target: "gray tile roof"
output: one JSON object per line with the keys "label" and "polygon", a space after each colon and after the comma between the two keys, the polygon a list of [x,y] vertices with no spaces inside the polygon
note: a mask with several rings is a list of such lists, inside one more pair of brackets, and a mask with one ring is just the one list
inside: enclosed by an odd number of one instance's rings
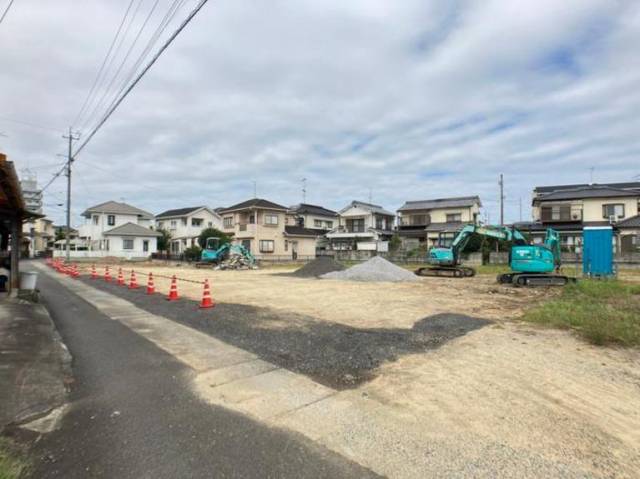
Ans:
{"label": "gray tile roof", "polygon": [[425,231],[430,232],[455,232],[462,228],[462,227],[468,223],[458,222],[447,222],[443,223],[431,223],[425,227]]}
{"label": "gray tile roof", "polygon": [[207,206],[198,206],[194,207],[190,207],[168,210],[156,215],[156,219],[157,218],[178,217],[187,215],[193,212],[206,207]]}
{"label": "gray tile roof", "polygon": [[130,222],[121,225],[116,227],[110,230],[104,232],[103,235],[126,236],[151,237],[157,237],[161,236],[161,233]]}
{"label": "gray tile roof", "polygon": [[222,214],[233,211],[250,208],[261,208],[281,210],[286,210],[288,209],[284,206],[274,203],[270,201],[258,198],[254,198],[231,206],[220,210],[219,213]]}
{"label": "gray tile roof", "polygon": [[617,222],[615,226],[619,228],[640,228],[640,214],[633,216],[624,220]]}
{"label": "gray tile roof", "polygon": [[427,210],[441,208],[469,207],[475,204],[482,206],[479,196],[475,196],[455,197],[434,199],[428,200],[408,201],[401,207],[397,211]]}
{"label": "gray tile roof", "polygon": [[356,207],[360,208],[384,215],[391,216],[395,216],[395,214],[385,209],[381,206],[354,200],[347,206],[341,210],[340,210],[339,214],[342,213],[352,207]]}
{"label": "gray tile roof", "polygon": [[152,219],[155,217],[150,213],[122,202],[108,201],[103,203],[86,209],[81,215],[88,218],[94,213],[121,214],[130,215],[136,215],[146,219]]}
{"label": "gray tile roof", "polygon": [[306,228],[305,227],[288,225],[289,226],[285,226],[285,235],[290,236],[311,236],[315,237],[323,235],[326,232],[323,230],[317,230]]}
{"label": "gray tile roof", "polygon": [[538,186],[534,187],[534,192],[539,194],[543,193],[547,193],[555,191],[566,190],[574,190],[578,188],[584,188],[592,186],[597,187],[605,187],[617,189],[636,189],[640,190],[640,182],[623,182],[619,183],[587,184],[558,185],[544,186]]}
{"label": "gray tile roof", "polygon": [[321,206],[302,203],[290,207],[291,211],[297,214],[313,214],[321,216],[326,216],[337,217],[338,213],[332,210],[330,210]]}
{"label": "gray tile roof", "polygon": [[563,189],[540,194],[534,199],[534,203],[540,201],[563,200],[591,198],[602,198],[623,197],[640,196],[640,190],[630,189],[613,188],[608,186],[598,185],[589,185],[582,187],[578,187],[571,189]]}

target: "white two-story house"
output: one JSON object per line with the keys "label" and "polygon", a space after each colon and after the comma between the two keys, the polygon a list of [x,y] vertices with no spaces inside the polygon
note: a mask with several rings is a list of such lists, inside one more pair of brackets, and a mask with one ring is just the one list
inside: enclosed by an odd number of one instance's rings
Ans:
{"label": "white two-story house", "polygon": [[78,236],[86,250],[82,252],[86,256],[113,256],[131,259],[148,257],[157,251],[157,238],[161,235],[153,229],[154,225],[154,216],[150,213],[122,202],[108,201],[86,209],[81,215],[87,220],[78,230]]}
{"label": "white two-story house", "polygon": [[334,250],[363,250],[384,252],[388,251],[388,242],[393,234],[394,220],[395,214],[377,205],[357,201],[352,201],[349,205],[338,212],[338,226],[325,235],[330,243],[330,248]]}
{"label": "white two-story house", "polygon": [[171,235],[170,246],[170,252],[173,254],[179,254],[184,252],[187,248],[198,245],[197,241],[202,231],[208,228],[214,228],[222,231],[222,219],[220,215],[211,208],[204,206],[197,206],[168,210],[161,213],[156,216],[156,229],[168,231]]}

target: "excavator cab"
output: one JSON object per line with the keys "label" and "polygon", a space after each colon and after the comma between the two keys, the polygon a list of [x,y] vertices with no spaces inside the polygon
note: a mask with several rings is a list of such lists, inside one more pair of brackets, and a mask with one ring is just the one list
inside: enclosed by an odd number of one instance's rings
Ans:
{"label": "excavator cab", "polygon": [[220,246],[220,238],[216,237],[210,237],[206,239],[205,249],[208,250],[218,250]]}

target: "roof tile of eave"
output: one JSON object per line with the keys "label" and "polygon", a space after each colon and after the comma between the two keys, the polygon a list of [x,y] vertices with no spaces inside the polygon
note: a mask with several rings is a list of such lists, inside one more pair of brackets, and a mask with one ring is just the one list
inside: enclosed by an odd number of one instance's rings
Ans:
{"label": "roof tile of eave", "polygon": [[153,236],[158,237],[163,235],[158,232],[130,222],[124,224],[111,229],[104,232],[103,235],[107,235],[138,236]]}
{"label": "roof tile of eave", "polygon": [[473,206],[476,202],[479,206],[483,206],[478,195],[473,196],[441,198],[430,200],[426,200],[406,201],[404,205],[399,208],[398,211],[406,211],[428,209],[464,207],[468,207]]}
{"label": "roof tile of eave", "polygon": [[243,209],[256,208],[260,208],[280,210],[287,211],[288,209],[284,206],[274,203],[270,201],[258,198],[254,198],[228,207],[221,210],[220,209],[220,213],[225,213]]}
{"label": "roof tile of eave", "polygon": [[640,214],[633,216],[618,222],[616,224],[617,227],[628,228],[626,227],[633,228],[640,228]]}
{"label": "roof tile of eave", "polygon": [[187,215],[198,210],[204,208],[208,208],[205,206],[197,206],[195,207],[189,207],[167,210],[157,215],[156,214],[156,218],[161,218],[181,216]]}
{"label": "roof tile of eave", "polygon": [[632,189],[622,189],[599,186],[587,186],[587,187],[554,191],[542,194],[533,199],[533,203],[540,201],[577,199],[590,198],[626,197],[640,196],[640,190]]}
{"label": "roof tile of eave", "polygon": [[155,217],[151,213],[123,202],[122,203],[111,200],[88,208],[81,215],[87,217],[89,213],[101,213],[124,214],[136,215],[145,217],[152,220]]}
{"label": "roof tile of eave", "polygon": [[328,216],[337,217],[338,213],[318,205],[304,204],[300,204],[289,207],[290,211],[300,214],[303,213],[307,213]]}

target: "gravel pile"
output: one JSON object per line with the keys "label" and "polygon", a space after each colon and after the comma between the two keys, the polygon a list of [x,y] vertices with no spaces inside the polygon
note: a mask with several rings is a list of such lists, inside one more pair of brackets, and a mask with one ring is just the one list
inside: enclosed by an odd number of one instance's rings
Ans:
{"label": "gravel pile", "polygon": [[333,279],[372,282],[379,281],[402,282],[419,281],[419,279],[414,273],[397,266],[381,257],[377,256],[365,262],[343,271],[336,271],[322,275],[321,278],[326,279]]}
{"label": "gravel pile", "polygon": [[305,278],[317,277],[330,272],[339,271],[346,269],[341,263],[339,263],[330,257],[320,257],[306,264],[294,272],[289,275],[291,276]]}

